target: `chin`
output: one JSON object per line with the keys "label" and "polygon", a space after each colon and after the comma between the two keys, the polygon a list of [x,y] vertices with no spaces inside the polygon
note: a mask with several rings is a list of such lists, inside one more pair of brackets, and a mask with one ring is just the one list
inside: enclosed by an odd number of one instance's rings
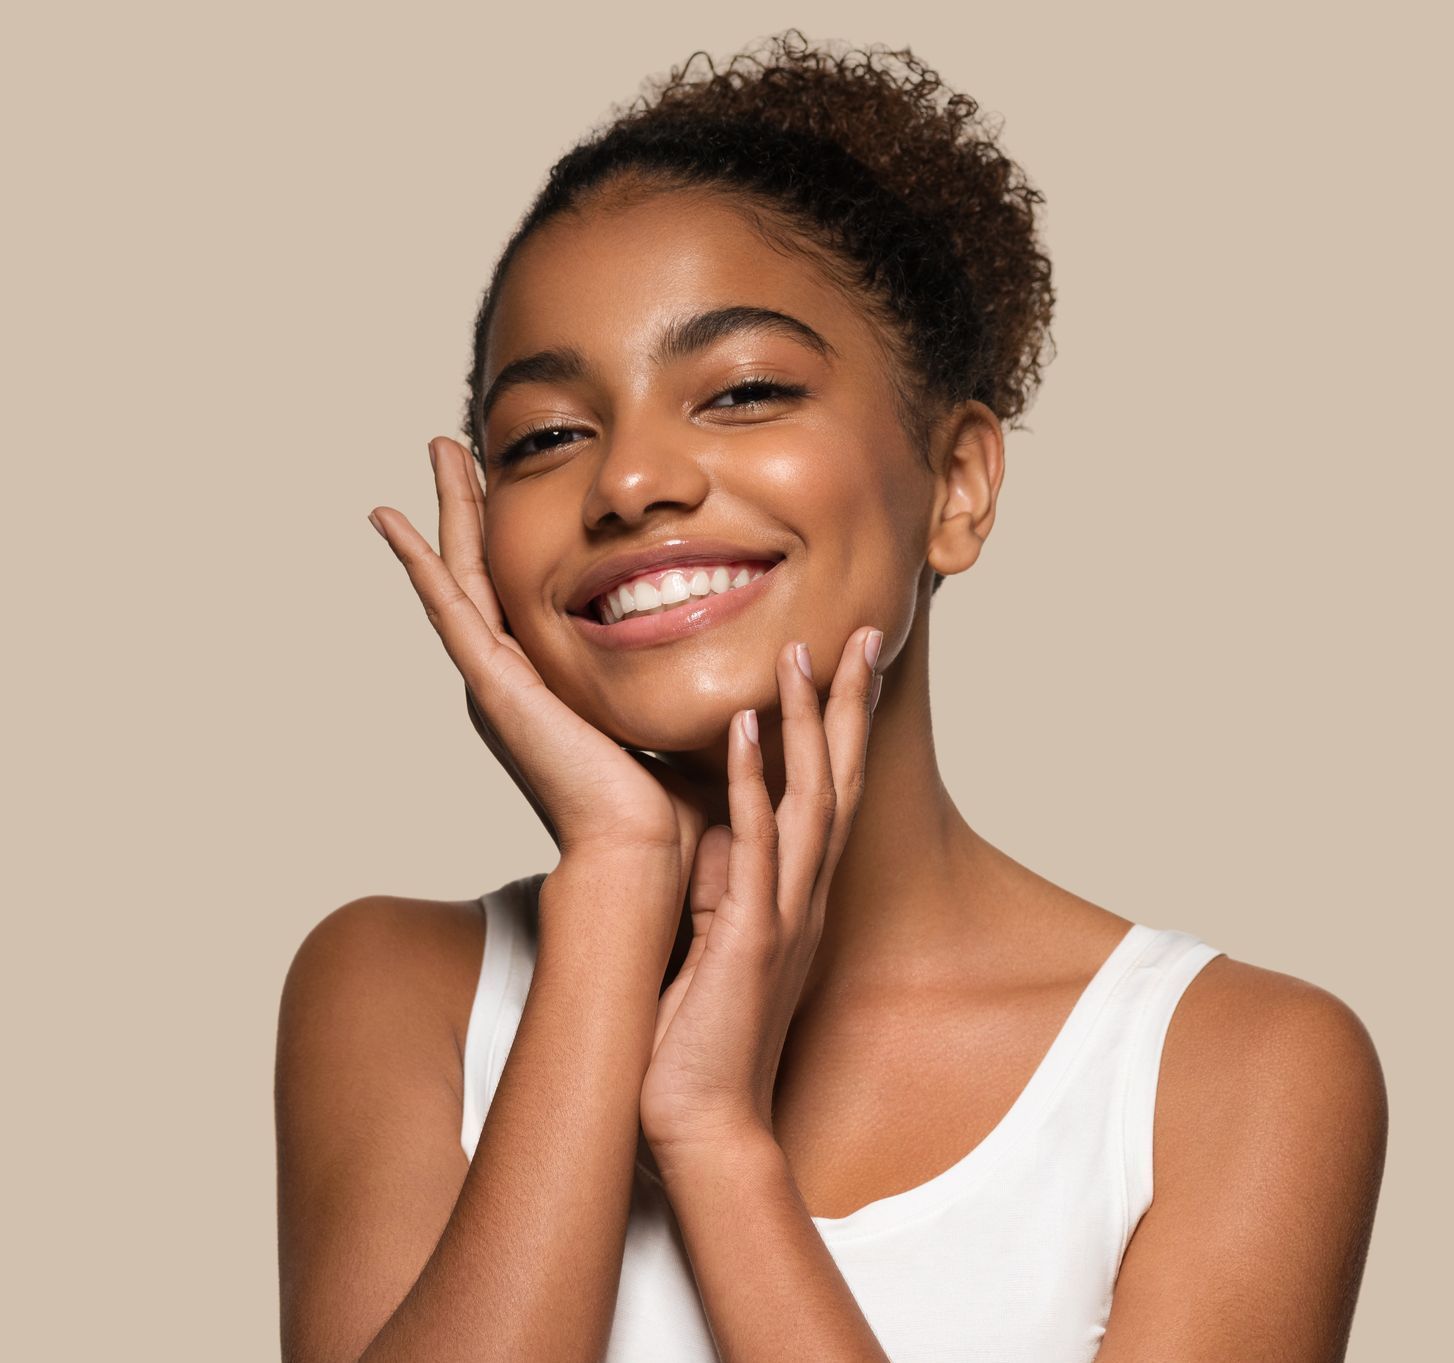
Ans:
{"label": "chin", "polygon": [[599,719],[587,718],[615,741],[634,749],[656,753],[678,753],[707,752],[724,748],[729,724],[737,710],[747,706],[736,706],[721,709],[703,705],[691,707],[691,712],[621,723],[604,716]]}
{"label": "chin", "polygon": [[695,658],[670,657],[663,653],[656,657],[629,659],[632,663],[649,662],[657,665],[645,675],[607,676],[597,671],[540,669],[548,687],[575,712],[614,741],[637,750],[660,753],[725,752],[728,727],[737,711],[755,706],[765,720],[775,713],[779,703],[772,655]]}

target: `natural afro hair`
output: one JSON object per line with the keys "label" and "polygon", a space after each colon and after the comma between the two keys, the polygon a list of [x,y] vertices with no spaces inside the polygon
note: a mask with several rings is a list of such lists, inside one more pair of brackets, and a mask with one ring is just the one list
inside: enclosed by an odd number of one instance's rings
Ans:
{"label": "natural afro hair", "polygon": [[904,425],[922,449],[932,414],[969,398],[984,402],[1008,427],[1018,424],[1054,351],[1049,329],[1054,303],[1050,261],[1038,242],[1036,212],[1044,197],[997,145],[999,127],[989,125],[970,96],[953,92],[910,51],[810,43],[798,29],[788,29],[718,66],[702,51],[665,76],[649,79],[631,104],[613,106],[607,120],[557,161],[496,265],[477,313],[467,409],[469,435],[477,458],[482,456],[485,345],[500,283],[517,250],[534,229],[556,216],[585,206],[593,192],[608,185],[708,189],[730,193],[772,241],[808,253],[872,312],[899,373],[893,376]]}

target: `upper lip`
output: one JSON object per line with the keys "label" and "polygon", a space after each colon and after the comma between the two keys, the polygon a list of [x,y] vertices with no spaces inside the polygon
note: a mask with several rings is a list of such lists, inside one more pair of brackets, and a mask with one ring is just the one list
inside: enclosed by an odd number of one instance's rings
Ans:
{"label": "upper lip", "polygon": [[596,563],[582,576],[566,606],[567,612],[582,615],[596,598],[636,575],[666,566],[706,562],[721,563],[743,560],[774,561],[784,556],[777,550],[748,546],[724,539],[704,537],[666,539],[634,550],[609,555]]}

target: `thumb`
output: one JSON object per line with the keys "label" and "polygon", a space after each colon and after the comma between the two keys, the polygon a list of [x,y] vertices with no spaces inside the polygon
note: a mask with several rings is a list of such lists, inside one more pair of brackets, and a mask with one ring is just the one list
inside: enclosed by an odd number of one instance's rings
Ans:
{"label": "thumb", "polygon": [[732,840],[732,832],[729,826],[714,823],[706,828],[698,842],[690,879],[690,904],[693,913],[710,913],[715,911],[727,886],[729,857]]}

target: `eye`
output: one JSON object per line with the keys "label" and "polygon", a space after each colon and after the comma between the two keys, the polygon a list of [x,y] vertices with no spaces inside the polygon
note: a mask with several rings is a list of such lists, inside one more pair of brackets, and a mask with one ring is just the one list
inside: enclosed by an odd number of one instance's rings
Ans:
{"label": "eye", "polygon": [[723,409],[720,405],[723,398],[738,396],[744,399],[727,405],[725,409],[740,408],[759,408],[774,401],[807,396],[809,389],[799,384],[783,383],[760,377],[749,377],[720,392],[707,405],[714,408]]}
{"label": "eye", "polygon": [[[575,435],[588,436],[588,432],[554,423],[544,423],[528,429],[496,456],[497,464],[504,465],[532,455],[556,448],[563,443],[576,443],[555,438]],[[548,441],[540,446],[535,442]]]}
{"label": "eye", "polygon": [[[719,392],[706,406],[720,410],[746,409],[755,410],[779,401],[809,396],[809,389],[801,384],[785,383],[762,377],[753,376],[742,380]],[[568,438],[574,436],[589,438],[590,432],[551,422],[545,422],[529,428],[495,456],[496,465],[506,465],[575,441]],[[727,398],[739,399],[730,403],[722,403]]]}

